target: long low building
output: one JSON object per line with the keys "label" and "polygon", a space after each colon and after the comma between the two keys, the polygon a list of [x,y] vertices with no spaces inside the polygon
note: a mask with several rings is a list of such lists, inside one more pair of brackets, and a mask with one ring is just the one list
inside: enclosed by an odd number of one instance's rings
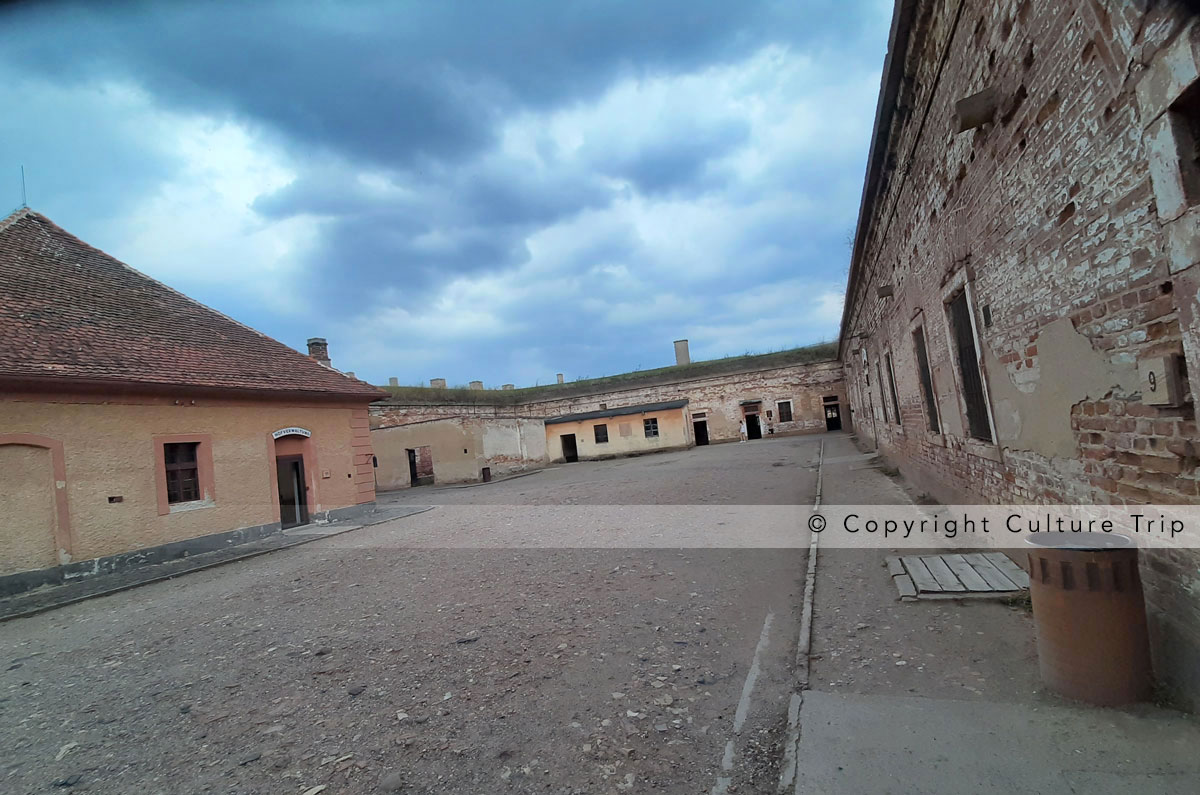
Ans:
{"label": "long low building", "polygon": [[516,389],[483,389],[477,381],[474,388],[446,388],[442,379],[432,379],[432,387],[385,387],[390,397],[371,406],[371,428],[387,428],[425,420],[459,416],[480,418],[545,417],[688,398],[691,411],[700,424],[692,430],[696,444],[738,441],[740,424],[745,420],[750,437],[846,430],[851,426],[842,363],[836,360],[836,345],[825,344],[770,353],[691,362],[685,339],[675,343],[676,365],[592,379]]}
{"label": "long low building", "polygon": [[[1122,3],[1087,0],[1012,4],[897,0],[847,288],[840,343],[859,437],[894,463],[913,484],[946,503],[1200,504],[1196,402],[1200,355],[1200,170],[1196,157],[1200,115],[1200,17],[1185,3]],[[1142,571],[1157,675],[1165,693],[1200,708],[1200,551],[1180,547],[1144,549]]]}
{"label": "long low building", "polygon": [[384,394],[192,300],[82,242],[37,213],[24,209],[0,221],[0,515],[0,594],[200,552],[258,538],[289,526],[346,515],[371,507],[375,497],[368,404]]}
{"label": "long low building", "polygon": [[592,460],[687,448],[693,444],[692,427],[687,414],[688,399],[577,413],[545,419],[546,448],[552,461],[571,462],[581,460]]}
{"label": "long low building", "polygon": [[[379,488],[390,489],[437,482],[481,481],[519,469],[539,467],[548,462],[610,457],[740,440],[743,422],[749,439],[850,429],[850,419],[841,363],[833,359],[837,347],[827,344],[770,353],[691,362],[686,339],[675,342],[676,365],[595,379],[523,388],[484,389],[478,381],[470,388],[446,388],[443,379],[432,379],[432,387],[386,387],[389,397],[371,407],[371,427],[379,460]],[[502,440],[512,433],[510,425],[515,420],[546,422],[544,447],[520,446],[522,460],[514,461]],[[588,421],[638,413],[643,407],[677,403],[656,437],[630,420],[584,424]],[[572,423],[578,425],[571,431],[560,427]]]}

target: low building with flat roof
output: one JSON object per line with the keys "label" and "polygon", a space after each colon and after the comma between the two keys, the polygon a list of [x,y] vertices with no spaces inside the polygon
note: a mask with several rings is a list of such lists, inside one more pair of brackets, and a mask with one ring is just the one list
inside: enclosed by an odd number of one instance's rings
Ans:
{"label": "low building with flat roof", "polygon": [[692,428],[687,416],[688,399],[678,400],[569,414],[545,419],[546,449],[548,457],[555,462],[571,462],[581,460],[592,460],[687,448],[693,444]]}

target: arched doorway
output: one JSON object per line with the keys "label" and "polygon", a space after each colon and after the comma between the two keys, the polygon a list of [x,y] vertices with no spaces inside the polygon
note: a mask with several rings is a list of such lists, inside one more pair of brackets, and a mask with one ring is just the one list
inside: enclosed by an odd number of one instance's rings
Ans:
{"label": "arched doorway", "polygon": [[312,489],[309,479],[311,464],[309,452],[311,432],[299,427],[289,427],[274,432],[275,470],[280,523],[283,529],[308,524]]}

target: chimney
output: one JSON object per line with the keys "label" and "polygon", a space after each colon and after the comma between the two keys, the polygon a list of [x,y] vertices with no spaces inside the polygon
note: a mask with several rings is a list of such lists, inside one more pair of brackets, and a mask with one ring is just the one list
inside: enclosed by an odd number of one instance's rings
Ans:
{"label": "chimney", "polygon": [[500,388],[503,390],[512,390],[515,388],[514,384],[505,384]]}
{"label": "chimney", "polygon": [[442,378],[431,378],[430,381],[430,388],[441,389],[446,389],[446,379]]}
{"label": "chimney", "polygon": [[484,386],[482,381],[469,381],[469,388],[472,390],[483,390]]}
{"label": "chimney", "polygon": [[395,387],[399,386],[398,377],[389,377],[389,386]]}
{"label": "chimney", "polygon": [[355,373],[352,371],[346,371],[344,374],[348,377],[352,379],[356,379]]}
{"label": "chimney", "polygon": [[307,339],[308,353],[309,357],[326,367],[332,367],[328,351],[328,345],[326,339],[317,337]]}
{"label": "chimney", "polygon": [[689,344],[687,339],[682,339],[674,342],[676,362],[676,366],[690,364]]}
{"label": "chimney", "polygon": [[557,383],[559,384],[563,384],[564,382],[564,375],[563,373],[559,373],[556,375],[557,379]]}

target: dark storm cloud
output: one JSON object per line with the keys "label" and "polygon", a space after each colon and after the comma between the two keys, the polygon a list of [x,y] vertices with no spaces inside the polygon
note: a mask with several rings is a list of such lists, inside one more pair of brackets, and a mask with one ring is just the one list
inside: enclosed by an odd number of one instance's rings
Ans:
{"label": "dark storm cloud", "polygon": [[450,159],[489,144],[498,114],[517,107],[545,108],[594,96],[620,74],[682,71],[743,56],[769,41],[821,47],[853,39],[864,23],[864,11],[839,1],[734,3],[727,0],[666,0],[659,2],[592,0],[588,2],[491,3],[487,2],[331,3],[160,3],[111,6],[36,6],[7,13],[0,48],[12,62],[58,77],[91,80],[98,71],[136,79],[165,103],[212,111],[226,110],[277,127],[293,139],[395,167],[424,155]]}
{"label": "dark storm cloud", "polygon": [[[527,260],[528,252],[523,240],[530,232],[589,207],[602,207],[612,200],[613,190],[602,185],[596,175],[576,169],[551,169],[536,173],[518,163],[495,158],[432,175],[400,172],[389,175],[387,189],[372,189],[336,170],[306,177],[255,201],[255,210],[275,219],[307,214],[327,217],[329,230],[308,258],[311,277],[325,296],[351,305],[379,297],[379,287],[404,282],[400,294],[407,301],[418,302],[449,279],[511,267]],[[352,270],[356,278],[346,279],[346,268]]]}
{"label": "dark storm cloud", "polygon": [[[302,225],[314,234],[289,254],[294,278],[327,314],[368,335],[397,317],[418,316],[452,283],[498,279],[470,307],[509,313],[495,322],[509,330],[478,341],[469,356],[513,371],[525,361],[592,361],[589,374],[661,363],[661,342],[679,335],[688,313],[735,325],[727,297],[756,282],[788,278],[844,257],[841,241],[853,213],[873,101],[861,110],[826,102],[830,134],[825,158],[762,140],[742,105],[719,103],[728,84],[676,92],[673,80],[739,68],[771,45],[811,67],[769,102],[788,104],[806,88],[801,81],[878,74],[888,19],[883,0],[742,2],[727,0],[581,0],[574,2],[235,3],[35,4],[0,10],[0,97],[13,112],[0,121],[4,143],[20,140],[54,189],[60,220],[82,234],[152,195],[183,167],[158,147],[156,128],[103,100],[70,111],[69,95],[110,83],[137,88],[147,106],[181,118],[232,122],[296,179],[270,184],[248,199],[255,229]],[[678,253],[634,218],[648,204],[711,201],[728,205],[708,226],[742,225],[710,251],[689,249],[691,238],[705,234],[678,208],[654,223],[678,226]],[[262,312],[244,319],[293,343],[316,331]],[[764,171],[749,170],[733,156],[760,145],[780,149],[780,160]],[[657,86],[658,94],[605,103],[617,86]],[[382,345],[377,357],[407,355]]]}
{"label": "dark storm cloud", "polygon": [[702,181],[708,163],[746,142],[750,133],[749,125],[742,119],[722,119],[717,122],[697,125],[681,121],[664,121],[655,139],[642,142],[632,151],[605,151],[616,142],[606,141],[597,146],[598,151],[587,151],[585,155],[596,169],[613,177],[627,179],[642,193],[652,195],[695,186]]}
{"label": "dark storm cloud", "polygon": [[602,185],[595,175],[568,170],[535,174],[518,164],[496,163],[490,167],[470,172],[457,182],[455,194],[465,213],[480,223],[506,225],[547,224],[586,208],[606,205],[614,196],[613,190]]}
{"label": "dark storm cloud", "polygon": [[413,306],[423,306],[431,293],[452,279],[510,267],[524,261],[528,256],[522,231],[502,227],[458,228],[446,233],[436,230],[429,232],[444,239],[426,243],[421,236],[403,228],[403,218],[393,228],[387,216],[345,216],[334,224],[311,255],[313,286],[328,305],[351,308],[383,299]]}

